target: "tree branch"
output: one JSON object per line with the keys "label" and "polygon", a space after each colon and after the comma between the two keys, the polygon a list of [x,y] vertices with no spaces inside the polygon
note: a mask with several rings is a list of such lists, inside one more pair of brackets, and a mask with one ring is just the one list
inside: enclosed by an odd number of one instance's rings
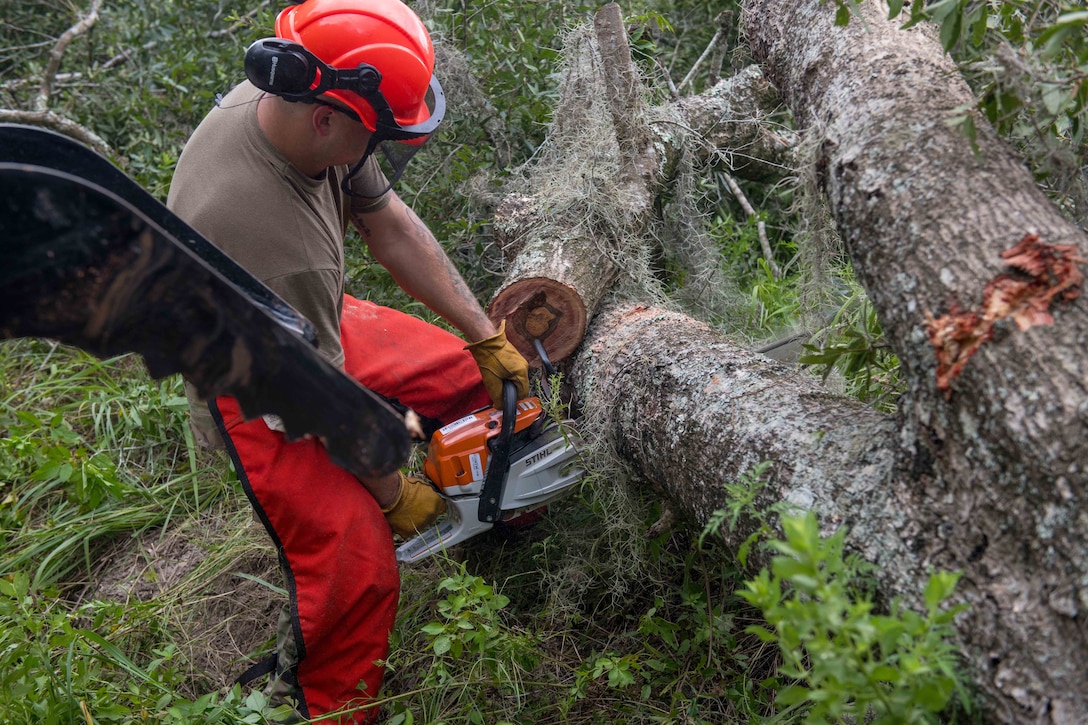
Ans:
{"label": "tree branch", "polygon": [[765,222],[758,219],[758,215],[734,178],[726,172],[721,172],[728,186],[744,210],[749,219],[757,218],[757,233],[763,255],[775,279],[781,279],[781,271],[776,262],[766,234]]}
{"label": "tree branch", "polygon": [[104,140],[92,131],[77,123],[48,110],[44,111],[32,111],[5,109],[0,109],[0,122],[18,123],[49,128],[64,134],[89,146],[99,153],[105,156],[112,156],[114,152],[111,146]]}
{"label": "tree branch", "polygon": [[98,19],[98,13],[103,0],[93,0],[88,13],[62,34],[49,53],[49,61],[44,72],[39,92],[34,102],[34,110],[40,113],[46,113],[52,93],[52,88],[64,54],[68,46],[74,39],[87,32],[94,26]]}
{"label": "tree branch", "polygon": [[605,81],[612,118],[622,155],[621,186],[631,194],[633,208],[645,209],[645,199],[651,198],[656,181],[659,160],[652,139],[652,133],[645,121],[646,104],[642,95],[642,84],[631,57],[629,41],[619,4],[611,3],[601,8],[593,18],[605,74]]}
{"label": "tree branch", "polygon": [[226,28],[208,32],[207,38],[215,38],[232,35],[238,30],[246,26],[251,19],[265,7],[269,5],[270,0],[262,0],[259,5],[237,19],[234,24]]}
{"label": "tree branch", "polygon": [[[703,62],[712,55],[720,60],[722,51],[718,49],[723,46],[726,29],[726,20],[732,18],[732,11],[724,11],[717,16],[718,28],[711,40],[701,55],[692,66],[688,73],[678,86],[676,91],[680,92],[692,79]],[[718,75],[718,69],[712,64],[708,86],[713,86],[716,82]]]}

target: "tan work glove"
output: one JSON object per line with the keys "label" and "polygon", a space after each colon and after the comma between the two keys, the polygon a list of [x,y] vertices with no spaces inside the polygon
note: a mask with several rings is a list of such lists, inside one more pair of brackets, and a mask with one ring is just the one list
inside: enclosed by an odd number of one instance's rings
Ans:
{"label": "tan work glove", "polygon": [[399,492],[396,499],[389,507],[381,509],[394,533],[406,538],[413,536],[431,526],[446,510],[446,502],[423,478],[406,476],[401,472]]}
{"label": "tan work glove", "polygon": [[505,319],[499,324],[499,331],[493,336],[468,345],[465,349],[469,350],[480,369],[484,385],[488,392],[495,407],[502,410],[503,380],[511,380],[516,384],[518,400],[529,395],[528,364],[524,358],[507,339],[505,333]]}

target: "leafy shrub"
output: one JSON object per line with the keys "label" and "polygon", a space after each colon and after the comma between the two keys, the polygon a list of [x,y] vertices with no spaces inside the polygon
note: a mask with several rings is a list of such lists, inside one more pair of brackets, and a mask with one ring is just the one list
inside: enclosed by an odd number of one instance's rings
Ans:
{"label": "leafy shrub", "polygon": [[895,601],[886,615],[877,614],[874,602],[856,586],[865,568],[857,559],[843,556],[844,528],[823,539],[813,512],[802,515],[782,517],[783,538],[766,542],[775,553],[769,569],[763,568],[739,595],[763,612],[770,629],[755,624],[748,628],[765,642],[777,644],[784,661],[778,672],[783,682],[775,699],[780,705],[801,710],[809,721],[838,721],[847,716],[874,723],[936,722],[935,716],[948,706],[957,687],[955,651],[950,643],[953,619],[964,607],[941,608],[952,594],[959,575],[941,571],[930,576],[924,592],[925,614],[916,613]]}

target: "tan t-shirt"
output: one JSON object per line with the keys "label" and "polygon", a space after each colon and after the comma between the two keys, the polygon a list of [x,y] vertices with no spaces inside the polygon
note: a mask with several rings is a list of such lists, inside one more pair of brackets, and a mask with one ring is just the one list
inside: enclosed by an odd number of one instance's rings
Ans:
{"label": "tan t-shirt", "polygon": [[[201,122],[185,146],[174,173],[166,205],[315,325],[320,353],[338,367],[344,362],[339,335],[344,288],[344,239],[349,223],[349,211],[361,212],[376,211],[389,203],[389,193],[368,200],[344,195],[339,186],[347,167],[332,168],[318,180],[302,174],[268,141],[257,123],[257,102],[264,93],[246,81],[230,92]],[[191,385],[186,385],[194,431],[204,444],[221,444],[205,405]],[[352,181],[353,192],[380,194],[388,185],[376,162],[370,160]]]}

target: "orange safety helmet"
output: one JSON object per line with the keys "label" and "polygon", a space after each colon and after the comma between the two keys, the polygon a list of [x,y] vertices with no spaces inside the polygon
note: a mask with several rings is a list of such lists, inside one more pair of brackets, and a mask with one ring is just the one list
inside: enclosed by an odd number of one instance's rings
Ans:
{"label": "orange safety helmet", "polygon": [[[369,66],[377,70],[380,78],[378,93],[365,97],[354,91],[339,87],[324,91],[324,95],[336,99],[357,113],[366,127],[373,132],[382,126],[386,136],[395,138],[397,130],[409,132],[396,140],[416,144],[421,143],[440,121],[444,110],[441,87],[434,77],[434,49],[428,31],[416,13],[400,0],[306,0],[300,4],[287,7],[277,15],[276,36],[301,45],[328,66],[339,71]],[[382,109],[375,107],[375,97],[378,105],[385,103],[392,114],[392,125],[389,118],[378,119]]]}

